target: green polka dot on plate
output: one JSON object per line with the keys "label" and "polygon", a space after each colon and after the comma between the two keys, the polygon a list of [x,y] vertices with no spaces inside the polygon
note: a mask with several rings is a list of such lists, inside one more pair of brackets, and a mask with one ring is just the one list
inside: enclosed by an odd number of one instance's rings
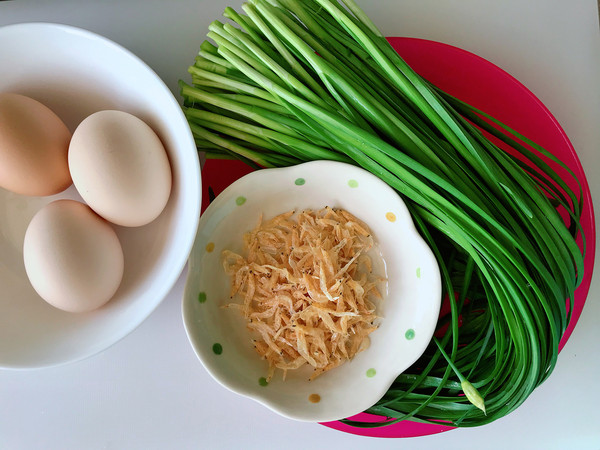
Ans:
{"label": "green polka dot on plate", "polygon": [[416,274],[417,278],[421,278],[421,269],[419,266],[416,270]]}
{"label": "green polka dot on plate", "polygon": [[358,181],[354,180],[355,179],[350,179],[348,182],[348,186],[352,188],[357,188],[359,185]]}
{"label": "green polka dot on plate", "polygon": [[405,334],[405,338],[408,340],[412,340],[415,336],[415,331],[412,329],[408,329]]}
{"label": "green polka dot on plate", "polygon": [[366,376],[370,378],[374,377],[376,374],[376,370],[373,368],[369,368],[366,372]]}
{"label": "green polka dot on plate", "polygon": [[259,385],[264,387],[268,385],[269,384],[265,377],[260,377],[258,381]]}
{"label": "green polka dot on plate", "polygon": [[212,348],[213,352],[217,355],[221,355],[223,351],[223,348],[221,344],[217,343],[215,343]]}
{"label": "green polka dot on plate", "polygon": [[198,295],[198,299],[199,303],[205,303],[207,299],[207,296],[205,292],[200,292]]}
{"label": "green polka dot on plate", "polygon": [[236,204],[239,206],[243,205],[246,202],[246,198],[244,196],[240,196],[236,198]]}
{"label": "green polka dot on plate", "polygon": [[297,178],[295,181],[295,183],[296,185],[301,186],[305,184],[306,182],[307,181],[303,178]]}

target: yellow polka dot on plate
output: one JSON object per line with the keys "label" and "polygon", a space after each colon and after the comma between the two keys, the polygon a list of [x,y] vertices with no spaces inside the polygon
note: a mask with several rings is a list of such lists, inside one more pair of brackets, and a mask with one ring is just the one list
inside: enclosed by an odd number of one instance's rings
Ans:
{"label": "yellow polka dot on plate", "polygon": [[205,248],[206,248],[206,251],[210,253],[211,252],[214,250],[215,246],[216,245],[212,242],[211,242],[207,244]]}
{"label": "yellow polka dot on plate", "polygon": [[311,403],[319,403],[321,399],[320,395],[318,394],[311,394],[308,398]]}
{"label": "yellow polka dot on plate", "polygon": [[395,222],[396,220],[396,216],[395,214],[391,212],[387,212],[385,216],[387,220],[391,222]]}

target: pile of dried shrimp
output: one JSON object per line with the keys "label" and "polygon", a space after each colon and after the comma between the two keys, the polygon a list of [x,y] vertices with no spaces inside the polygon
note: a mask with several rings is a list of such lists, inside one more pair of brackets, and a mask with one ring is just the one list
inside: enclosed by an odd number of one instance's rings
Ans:
{"label": "pile of dried shrimp", "polygon": [[231,298],[237,295],[241,297],[243,303],[230,303],[224,307],[240,309],[247,321],[247,326],[255,334],[254,345],[257,351],[269,364],[268,381],[274,375],[276,368],[282,369],[284,380],[287,370],[310,364],[314,369],[310,380],[350,359],[370,345],[368,335],[377,328],[375,306],[371,299],[381,297],[376,285],[381,279],[372,275],[372,262],[367,253],[375,244],[368,226],[347,211],[327,207],[318,211],[306,210],[299,213],[288,211],[260,224],[244,236],[245,257],[228,250],[223,251],[224,270],[232,277]]}

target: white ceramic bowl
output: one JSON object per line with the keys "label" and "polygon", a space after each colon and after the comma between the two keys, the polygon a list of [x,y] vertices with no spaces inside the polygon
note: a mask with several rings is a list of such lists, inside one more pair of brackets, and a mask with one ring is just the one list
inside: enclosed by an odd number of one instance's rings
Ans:
{"label": "white ceramic bowl", "polygon": [[[368,408],[381,398],[396,377],[418,359],[430,341],[437,321],[441,300],[441,286],[439,268],[431,251],[417,232],[405,205],[395,191],[369,172],[351,165],[328,161],[318,161],[280,169],[267,169],[250,173],[232,184],[213,201],[201,217],[197,237],[191,253],[183,303],[183,318],[190,342],[205,367],[218,382],[233,391],[257,400],[283,416],[304,421],[329,421],[351,416]],[[382,316],[379,328],[371,334],[371,345],[352,360],[323,374],[311,382],[307,381],[311,369],[288,372],[286,380],[278,372],[267,386],[260,385],[259,379],[266,376],[268,365],[254,350],[242,315],[233,310],[220,308],[229,301],[230,280],[222,268],[221,252],[225,249],[242,252],[242,235],[255,227],[262,212],[265,219],[293,209],[320,209],[326,206],[339,207],[347,210],[368,224],[376,240],[383,260],[373,271],[387,277],[387,285],[383,287],[383,299],[377,306],[377,313]],[[308,400],[312,393],[321,396],[317,404]],[[222,352],[214,352],[215,343]]]}
{"label": "white ceramic bowl", "polygon": [[87,31],[57,24],[29,23],[0,27],[1,92],[16,92],[37,99],[55,111],[72,131],[89,114],[102,109],[120,109],[135,115],[148,123],[158,134],[167,149],[174,177],[171,197],[161,216],[147,226],[129,229],[115,226],[125,254],[125,271],[122,283],[114,298],[101,309],[86,314],[72,314],[55,309],[40,298],[29,284],[24,267],[22,250],[24,235],[30,219],[43,205],[60,198],[81,199],[73,186],[62,193],[51,197],[25,197],[0,189],[0,368],[36,368],[55,365],[82,359],[105,349],[132,331],[155,309],[170,290],[180,275],[192,246],[198,222],[200,201],[200,172],[197,154],[192,136],[176,99],[157,75],[136,56],[113,42]]}

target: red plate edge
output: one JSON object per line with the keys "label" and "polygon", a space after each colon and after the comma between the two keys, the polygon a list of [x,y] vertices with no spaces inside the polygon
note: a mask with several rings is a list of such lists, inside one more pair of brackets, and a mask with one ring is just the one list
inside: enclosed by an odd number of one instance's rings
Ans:
{"label": "red plate edge", "polygon": [[[541,101],[519,81],[506,72],[487,60],[460,48],[438,42],[416,38],[390,37],[389,42],[415,71],[447,92],[488,113],[541,145],[564,162],[578,177],[582,187],[584,202],[581,226],[587,241],[583,281],[576,291],[572,319],[560,343],[560,350],[564,347],[580,316],[590,287],[594,263],[596,239],[594,214],[589,187],[580,161],[568,137],[556,119]],[[452,427],[404,421],[396,424],[378,428],[362,428],[352,427],[339,422],[327,422],[322,425],[347,433],[374,437],[395,438],[424,436],[452,430]],[[238,161],[208,160],[203,170],[203,211],[207,206],[211,195],[217,195],[231,183],[252,170]],[[379,421],[379,417],[362,413],[352,418],[364,421]],[[208,193],[209,186],[214,193]],[[516,101],[520,107],[515,108]]]}

